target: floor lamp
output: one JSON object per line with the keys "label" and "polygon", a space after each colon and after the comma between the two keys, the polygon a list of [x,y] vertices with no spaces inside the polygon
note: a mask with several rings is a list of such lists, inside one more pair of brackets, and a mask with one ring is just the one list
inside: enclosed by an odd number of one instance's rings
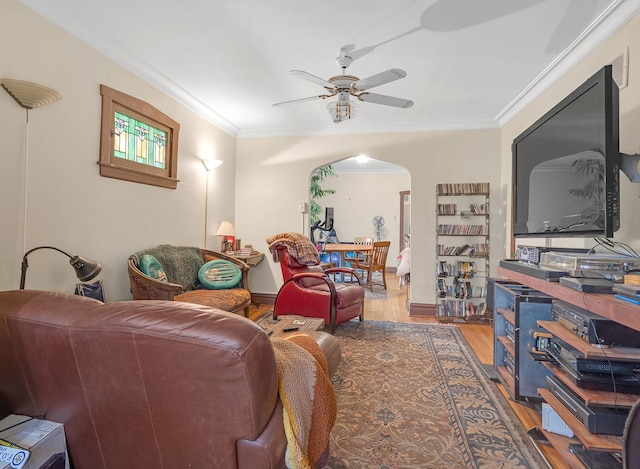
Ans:
{"label": "floor lamp", "polygon": [[75,269],[77,278],[82,282],[91,280],[99,274],[101,270],[101,266],[98,262],[80,257],[81,256],[73,256],[58,248],[50,246],[40,246],[27,251],[24,255],[22,261],[21,272],[20,289],[23,290],[25,286],[26,274],[28,267],[28,263],[27,258],[29,254],[37,250],[44,249],[49,249],[57,251],[65,255],[70,259],[70,263],[73,267]]}
{"label": "floor lamp", "polygon": [[209,173],[222,164],[224,162],[221,160],[202,159],[202,162],[207,172],[206,176],[205,197],[204,229],[204,243],[203,247],[206,249],[207,245],[208,229],[208,209],[209,187]]}

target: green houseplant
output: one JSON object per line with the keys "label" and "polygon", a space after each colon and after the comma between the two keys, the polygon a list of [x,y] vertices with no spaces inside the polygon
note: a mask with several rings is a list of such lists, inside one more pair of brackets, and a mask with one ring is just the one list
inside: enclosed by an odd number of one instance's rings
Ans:
{"label": "green houseplant", "polygon": [[311,175],[310,190],[310,225],[312,226],[319,221],[322,213],[323,207],[319,205],[318,200],[327,195],[333,194],[337,191],[333,189],[323,189],[321,183],[328,177],[337,177],[333,170],[332,164],[328,164],[320,167],[314,170]]}

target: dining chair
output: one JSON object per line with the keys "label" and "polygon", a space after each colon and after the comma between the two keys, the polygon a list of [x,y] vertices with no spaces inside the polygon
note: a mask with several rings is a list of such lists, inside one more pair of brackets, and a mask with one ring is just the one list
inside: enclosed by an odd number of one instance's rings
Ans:
{"label": "dining chair", "polygon": [[[357,269],[357,265],[358,261],[366,261],[370,253],[358,252],[349,252],[345,254],[345,265],[352,268]],[[355,237],[353,244],[360,245],[373,245],[374,237]]]}
{"label": "dining chair", "polygon": [[372,276],[374,272],[381,272],[383,281],[384,288],[387,289],[385,272],[386,268],[386,261],[390,245],[390,241],[378,241],[373,243],[372,249],[366,260],[361,261],[357,261],[355,270],[361,270],[363,279],[367,284],[370,290],[373,291],[373,278]]}

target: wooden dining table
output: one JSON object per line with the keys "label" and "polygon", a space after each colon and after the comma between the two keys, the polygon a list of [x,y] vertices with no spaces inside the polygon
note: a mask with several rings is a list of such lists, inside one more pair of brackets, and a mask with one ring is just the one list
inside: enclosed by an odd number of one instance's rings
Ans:
{"label": "wooden dining table", "polygon": [[345,255],[347,252],[368,253],[372,252],[373,245],[369,244],[340,243],[334,244],[327,243],[324,247],[324,252],[331,253],[336,252],[340,253],[341,259],[341,266],[344,266],[345,262]]}

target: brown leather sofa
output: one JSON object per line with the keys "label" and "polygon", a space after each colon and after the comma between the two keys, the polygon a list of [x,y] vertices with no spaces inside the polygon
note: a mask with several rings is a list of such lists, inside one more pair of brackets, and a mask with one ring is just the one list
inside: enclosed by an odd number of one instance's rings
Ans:
{"label": "brown leather sofa", "polygon": [[[270,340],[260,327],[244,317],[199,305],[180,302],[142,300],[104,304],[90,298],[49,292],[20,290],[0,292],[0,411],[42,417],[64,424],[71,464],[75,469],[140,468],[283,468],[287,442],[283,426],[282,405],[279,399],[276,364]],[[335,348],[337,339],[325,333],[318,333],[317,340],[330,358],[330,373],[337,368]]]}

